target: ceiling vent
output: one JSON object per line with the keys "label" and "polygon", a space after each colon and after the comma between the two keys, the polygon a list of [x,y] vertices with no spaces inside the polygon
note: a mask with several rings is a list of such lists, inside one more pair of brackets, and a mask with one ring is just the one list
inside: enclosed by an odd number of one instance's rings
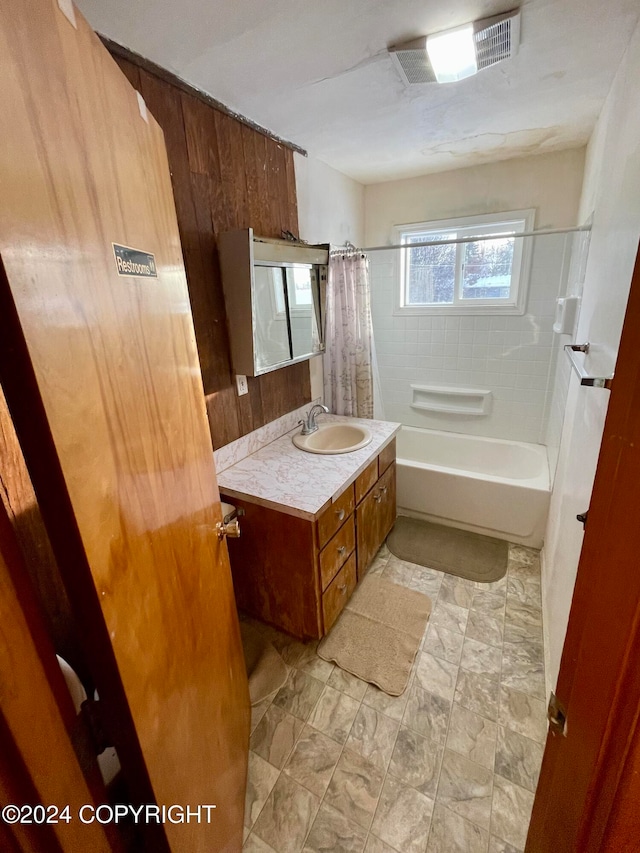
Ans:
{"label": "ceiling vent", "polygon": [[520,11],[514,11],[474,23],[474,38],[476,50],[476,58],[478,70],[490,67],[515,55],[518,51],[520,39]]}
{"label": "ceiling vent", "polygon": [[412,85],[437,82],[426,52],[426,35],[394,47],[389,47],[389,54],[405,85]]}
{"label": "ceiling vent", "polygon": [[[515,55],[518,51],[520,39],[520,10],[514,10],[499,15],[473,22],[473,35],[476,57],[477,71],[483,70]],[[437,82],[436,77],[426,50],[427,36],[423,36],[388,48],[389,54],[405,85],[409,86]]]}

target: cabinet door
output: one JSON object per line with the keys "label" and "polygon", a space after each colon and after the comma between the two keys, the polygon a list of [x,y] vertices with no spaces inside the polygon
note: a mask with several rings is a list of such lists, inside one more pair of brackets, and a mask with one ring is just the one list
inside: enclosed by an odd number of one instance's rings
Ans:
{"label": "cabinet door", "polygon": [[377,487],[380,491],[381,497],[378,506],[378,520],[379,524],[378,533],[379,536],[378,547],[383,543],[393,526],[396,516],[396,465],[394,461],[379,479]]}
{"label": "cabinet door", "polygon": [[378,535],[377,530],[377,489],[375,486],[357,507],[356,512],[357,542],[357,568],[358,582],[362,579],[376,552]]}
{"label": "cabinet door", "polygon": [[357,560],[358,580],[362,579],[369,566],[393,525],[396,513],[395,463],[392,463],[365,498],[358,506],[356,512],[357,534]]}

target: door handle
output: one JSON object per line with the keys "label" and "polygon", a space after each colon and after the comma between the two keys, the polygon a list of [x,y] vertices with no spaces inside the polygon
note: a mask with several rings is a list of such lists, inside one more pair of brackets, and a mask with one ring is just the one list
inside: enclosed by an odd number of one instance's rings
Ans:
{"label": "door handle", "polygon": [[586,529],[586,525],[588,517],[588,513],[589,511],[588,510],[583,513],[578,514],[576,517],[577,520],[583,524],[583,529]]}
{"label": "door handle", "polygon": [[236,518],[228,522],[220,522],[216,524],[216,530],[219,541],[226,537],[231,538],[239,538],[241,532],[239,522]]}
{"label": "door handle", "polygon": [[565,707],[552,691],[550,698],[547,713],[547,717],[551,733],[566,737],[567,732],[567,712]]}

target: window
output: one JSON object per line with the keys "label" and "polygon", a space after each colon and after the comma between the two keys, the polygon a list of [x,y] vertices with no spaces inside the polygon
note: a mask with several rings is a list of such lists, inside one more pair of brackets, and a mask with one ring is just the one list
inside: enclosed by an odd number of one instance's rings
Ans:
{"label": "window", "polygon": [[[400,284],[399,313],[445,313],[454,314],[500,313],[523,314],[525,307],[532,238],[517,238],[512,235],[533,229],[534,210],[528,210],[459,219],[412,224],[396,227],[396,242],[409,248],[400,251]],[[478,237],[474,241],[444,244],[440,242]],[[435,246],[411,246],[434,241]]]}

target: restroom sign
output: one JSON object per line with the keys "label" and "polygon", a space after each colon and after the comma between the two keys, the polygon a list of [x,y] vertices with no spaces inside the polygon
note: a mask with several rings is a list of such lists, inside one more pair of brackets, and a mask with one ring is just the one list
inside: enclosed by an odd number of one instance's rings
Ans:
{"label": "restroom sign", "polygon": [[118,275],[125,276],[152,277],[157,278],[157,273],[155,260],[155,256],[151,253],[112,243]]}

